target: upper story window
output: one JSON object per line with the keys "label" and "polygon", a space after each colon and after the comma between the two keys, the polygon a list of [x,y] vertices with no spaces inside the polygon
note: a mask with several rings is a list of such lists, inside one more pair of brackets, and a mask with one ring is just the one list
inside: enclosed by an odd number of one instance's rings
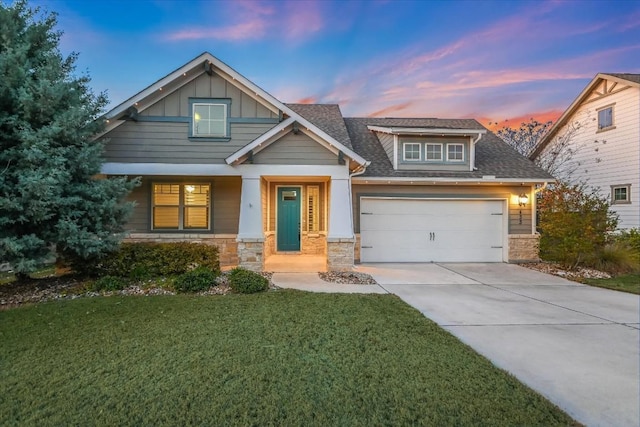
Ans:
{"label": "upper story window", "polygon": [[408,161],[421,161],[421,144],[417,143],[403,143],[403,160]]}
{"label": "upper story window", "polygon": [[447,144],[447,161],[464,162],[464,144]]}
{"label": "upper story window", "polygon": [[223,139],[228,139],[230,136],[229,116],[230,99],[214,99],[192,98],[189,100],[191,108],[190,137],[203,139],[210,138],[214,140]]}
{"label": "upper story window", "polygon": [[427,143],[425,146],[425,161],[442,161],[443,159],[442,148],[442,144],[438,144]]}
{"label": "upper story window", "polygon": [[611,105],[597,110],[598,116],[598,130],[605,130],[614,127],[613,112],[613,105]]}
{"label": "upper story window", "polygon": [[626,204],[631,202],[630,197],[630,185],[615,185],[611,187],[612,193],[612,204]]}

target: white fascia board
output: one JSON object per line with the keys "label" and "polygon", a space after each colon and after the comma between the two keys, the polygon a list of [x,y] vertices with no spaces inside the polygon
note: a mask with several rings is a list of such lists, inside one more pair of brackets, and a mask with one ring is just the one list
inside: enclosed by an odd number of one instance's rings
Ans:
{"label": "white fascia board", "polygon": [[397,135],[458,135],[465,136],[483,134],[487,133],[487,129],[456,129],[434,128],[399,127],[388,127],[369,125],[366,127],[372,131]]}
{"label": "white fascia board", "polygon": [[360,177],[352,177],[353,184],[403,184],[407,183],[438,184],[512,184],[516,183],[525,185],[530,184],[540,184],[554,182],[554,179],[533,179],[529,178],[525,179],[511,178],[497,178],[493,177],[484,179],[482,178],[453,178],[431,177]]}
{"label": "white fascia board", "polygon": [[294,118],[290,117],[289,118],[281,122],[276,126],[264,134],[254,140],[250,143],[229,156],[225,159],[226,163],[230,165],[236,162],[243,156],[249,153],[250,151],[255,149],[263,144],[268,145],[270,139],[276,136],[285,129],[296,121]]}

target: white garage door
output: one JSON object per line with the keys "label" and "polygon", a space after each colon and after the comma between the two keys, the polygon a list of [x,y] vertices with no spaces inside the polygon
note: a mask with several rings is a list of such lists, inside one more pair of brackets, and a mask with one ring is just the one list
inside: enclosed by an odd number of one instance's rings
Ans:
{"label": "white garage door", "polygon": [[446,200],[361,198],[360,210],[361,262],[503,262],[503,202],[496,200]]}

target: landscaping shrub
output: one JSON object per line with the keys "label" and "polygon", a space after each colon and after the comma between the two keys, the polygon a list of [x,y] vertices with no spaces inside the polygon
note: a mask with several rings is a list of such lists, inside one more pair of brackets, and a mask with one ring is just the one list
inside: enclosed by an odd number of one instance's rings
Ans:
{"label": "landscaping shrub", "polygon": [[269,285],[269,281],[261,275],[252,271],[241,268],[235,268],[230,272],[229,281],[230,286],[235,292],[249,294],[263,291],[267,289]]}
{"label": "landscaping shrub", "polygon": [[105,291],[114,291],[121,290],[127,287],[129,284],[127,280],[121,277],[107,275],[99,278],[89,285],[89,290],[96,292]]}
{"label": "landscaping shrub", "polygon": [[151,277],[177,275],[185,273],[198,267],[205,267],[216,273],[220,271],[218,247],[204,244],[183,242],[176,243],[122,243],[118,250],[102,258],[89,261],[84,261],[80,264],[74,264],[74,269],[82,273],[95,276],[110,275],[122,277],[128,277],[135,280],[143,280]]}
{"label": "landscaping shrub", "polygon": [[540,243],[540,255],[542,259],[557,262],[567,268],[575,268],[579,266],[592,264],[603,251],[607,242],[608,233],[612,232],[617,227],[617,216],[609,210],[609,205],[606,199],[600,196],[594,191],[588,190],[584,184],[571,185],[563,183],[559,183],[542,191],[538,200],[539,216],[539,226],[541,234]]}
{"label": "landscaping shrub", "polygon": [[599,270],[615,275],[623,274],[640,271],[639,259],[638,255],[630,245],[623,241],[617,241],[606,245],[601,251],[597,253],[594,261],[591,266]]}
{"label": "landscaping shrub", "polygon": [[197,292],[206,290],[215,285],[215,280],[218,275],[219,274],[208,268],[202,266],[178,276],[175,280],[173,285],[176,292],[180,293]]}
{"label": "landscaping shrub", "polygon": [[623,243],[627,245],[640,257],[640,229],[634,228],[635,229],[624,230],[615,236],[615,241]]}

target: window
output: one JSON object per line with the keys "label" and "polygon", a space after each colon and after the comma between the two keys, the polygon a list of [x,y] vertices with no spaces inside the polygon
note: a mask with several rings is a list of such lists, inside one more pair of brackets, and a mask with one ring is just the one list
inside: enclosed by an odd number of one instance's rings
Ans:
{"label": "window", "polygon": [[312,233],[316,233],[320,230],[319,223],[319,217],[320,219],[319,210],[319,186],[307,186],[307,231]]}
{"label": "window", "polygon": [[598,130],[602,130],[614,127],[613,126],[613,106],[608,106],[597,111],[598,113]]}
{"label": "window", "polygon": [[433,144],[427,143],[425,146],[425,161],[442,161],[442,144]]}
{"label": "window", "polygon": [[421,144],[417,143],[403,143],[403,160],[408,161],[419,161],[421,157]]}
{"label": "window", "polygon": [[191,135],[194,137],[204,137],[221,138],[228,137],[228,122],[227,118],[228,108],[228,103],[213,103],[197,102],[191,101],[192,111]]}
{"label": "window", "polygon": [[152,225],[153,229],[175,229],[179,230],[188,229],[210,229],[209,221],[210,189],[210,184],[195,184],[153,184],[152,211]]}
{"label": "window", "polygon": [[630,185],[617,185],[611,187],[612,191],[612,204],[625,204],[631,202],[630,197]]}
{"label": "window", "polygon": [[447,160],[450,161],[460,162],[464,161],[464,144],[447,144]]}

